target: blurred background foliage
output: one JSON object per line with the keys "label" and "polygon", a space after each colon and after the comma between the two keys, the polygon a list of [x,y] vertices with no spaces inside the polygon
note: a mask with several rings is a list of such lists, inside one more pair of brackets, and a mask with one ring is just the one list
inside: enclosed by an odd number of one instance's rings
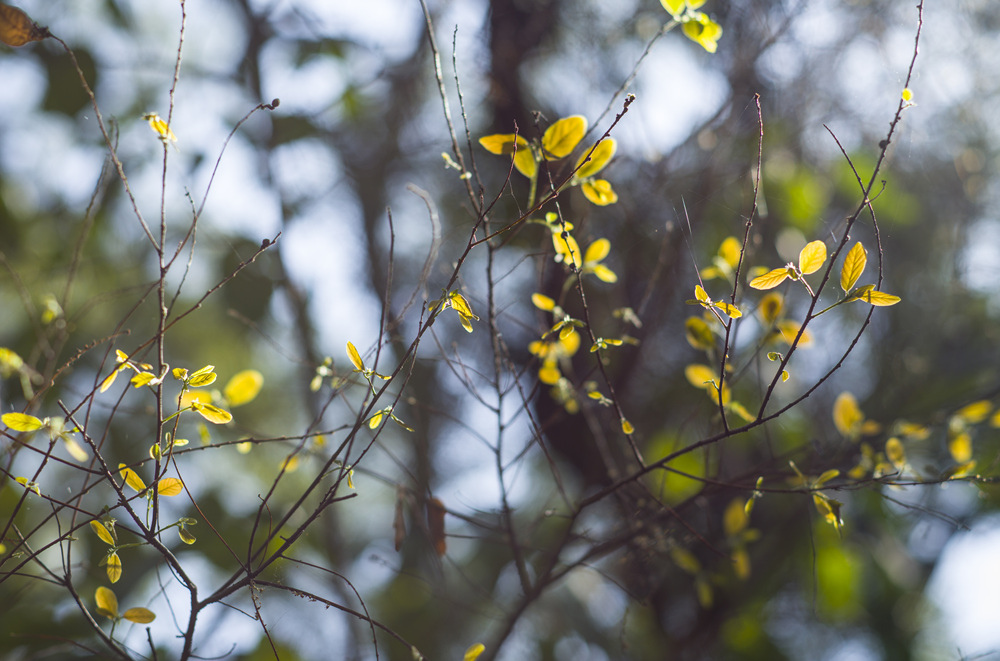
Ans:
{"label": "blurred background foliage", "polygon": [[[930,659],[993,651],[1000,639],[961,628],[981,609],[997,613],[997,595],[949,582],[941,561],[951,539],[996,527],[997,492],[967,484],[844,492],[844,536],[819,521],[809,498],[767,493],[752,512],[751,576],[736,581],[724,556],[723,511],[758,474],[788,477],[787,458],[805,456],[807,474],[858,461],[831,423],[832,399],[844,389],[855,393],[866,416],[887,426],[904,419],[931,426],[929,438],[909,449],[914,466],[946,464],[945,422],[963,404],[1000,395],[1000,231],[997,178],[1000,9],[987,0],[927,5],[913,87],[916,106],[905,113],[874,201],[884,248],[886,290],[904,301],[877,314],[845,368],[782,420],[675,466],[697,476],[709,468],[719,482],[673,502],[676,508],[635,517],[648,528],[538,596],[512,625],[520,585],[498,525],[493,455],[484,441],[494,424],[447,360],[457,342],[468,369],[490,371],[488,327],[466,336],[454,322],[433,329],[441,350],[418,362],[398,413],[416,432],[389,431],[356,475],[358,497],[331,511],[295,548],[301,559],[328,565],[354,583],[370,612],[435,659],[458,658],[468,645],[512,626],[498,659]],[[184,310],[280,231],[278,243],[168,333],[169,363],[194,369],[211,362],[224,380],[241,369],[258,368],[267,378],[259,400],[238,410],[233,427],[211,430],[211,443],[294,436],[350,423],[351,406],[308,389],[317,367],[330,355],[340,375],[351,371],[342,348],[349,339],[365,352],[376,340],[381,302],[389,290],[388,320],[397,319],[418,280],[433,236],[423,193],[440,216],[441,256],[425,292],[435,299],[475,220],[456,174],[439,156],[450,149],[420,7],[416,1],[339,2],[228,0],[188,3],[183,58],[171,127],[180,140],[163,175],[163,150],[141,116],[166,113],[182,12],[178,3],[107,0],[48,4],[22,0],[22,8],[70,45],[94,90],[144,218],[168,220],[168,247],[180,241],[207,192],[193,256],[183,256],[167,278]],[[741,235],[752,203],[759,133],[754,95],[759,93],[764,127],[761,202],[748,255],[751,265],[780,265],[810,239],[832,239],[859,201],[858,185],[837,140],[863,177],[872,170],[912,56],[917,14],[911,0],[712,0],[704,7],[726,30],[713,56],[676,32],[658,40],[628,88],[638,99],[614,133],[620,147],[607,175],[621,201],[596,209],[574,190],[559,200],[582,245],[606,236],[619,283],[593,288],[588,303],[614,334],[609,310],[629,304],[641,315],[640,347],[617,350],[608,368],[645,451],[655,458],[716,428],[710,401],[686,382],[682,368],[700,357],[684,340],[685,301],[725,236]],[[35,388],[58,374],[38,410],[81,400],[111,368],[114,347],[128,351],[155,332],[157,262],[106,155],[91,106],[64,51],[50,40],[0,53],[0,344],[18,352],[37,374]],[[454,117],[459,118],[457,76],[472,137],[515,130],[530,137],[561,116],[619,110],[618,89],[667,15],[655,0],[430,1]],[[233,446],[189,453],[182,462],[203,514],[237,548],[292,441],[273,440],[241,455]],[[535,367],[526,345],[552,322],[528,302],[534,290],[557,296],[564,275],[551,261],[548,233],[518,231],[500,253],[501,331],[530,383]],[[50,638],[85,639],[87,633],[67,596],[43,581],[0,583],[0,653],[11,660],[80,654]],[[375,659],[367,624],[289,595],[265,590],[260,604],[283,659]],[[573,493],[596,489],[607,473],[582,416],[568,416],[541,391],[533,406]],[[538,549],[561,537],[551,476],[520,417],[524,467],[509,484],[519,530]],[[818,320],[813,346],[799,354],[789,386],[796,392],[835,363],[866,312],[860,305]],[[203,657],[274,658],[257,624],[235,609],[217,608],[197,646]],[[449,553],[437,559],[419,516],[407,509],[410,534],[397,554],[391,537],[396,484],[441,498],[449,509]],[[110,456],[136,462],[151,444],[148,398],[128,392],[107,431]],[[170,579],[140,552],[125,553],[119,600],[145,604]],[[357,609],[358,600],[343,580],[288,561],[274,575]],[[180,554],[208,586],[232,560],[201,524],[198,544]],[[711,577],[712,603],[699,605],[696,574],[667,559],[674,543],[688,547]],[[84,537],[75,552],[86,595],[101,579],[99,543]],[[996,474],[1000,433],[983,425],[974,438],[979,473]],[[509,165],[474,146],[487,200],[499,193]],[[516,177],[492,213],[501,224],[518,216],[527,186]],[[414,310],[394,327],[380,365],[394,365],[414,327]],[[625,525],[613,503],[585,519],[594,534]],[[17,378],[6,378],[1,391],[3,411],[22,410],[26,396]],[[278,110],[254,114],[219,155],[228,132],[255,104],[281,98]],[[486,309],[482,282],[462,282],[475,311]],[[8,480],[0,488],[0,512],[9,511],[21,491]],[[31,458],[20,454],[3,465],[15,475],[31,474]],[[410,651],[386,638],[380,658],[407,659]],[[757,384],[739,383],[736,395],[752,403]],[[93,409],[92,425],[109,418],[111,402]],[[481,273],[486,257],[473,252],[467,274]],[[306,456],[290,481],[311,479]],[[870,221],[853,237],[873,247]],[[193,445],[203,442],[198,425],[184,423]],[[727,291],[718,282],[706,287],[717,300]],[[230,604],[252,613],[246,596]],[[581,351],[578,378],[590,369]]]}

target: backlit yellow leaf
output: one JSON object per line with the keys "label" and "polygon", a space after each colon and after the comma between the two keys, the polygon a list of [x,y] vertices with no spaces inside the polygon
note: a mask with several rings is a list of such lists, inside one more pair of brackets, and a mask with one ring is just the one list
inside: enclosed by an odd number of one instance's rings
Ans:
{"label": "backlit yellow leaf", "polygon": [[358,351],[352,342],[347,342],[347,351],[349,358],[357,371],[364,371],[364,366],[362,360]]}
{"label": "backlit yellow leaf", "polygon": [[555,308],[555,303],[553,299],[540,293],[532,293],[531,300],[534,306],[544,311],[551,311]]}
{"label": "backlit yellow leaf", "polygon": [[905,451],[901,442],[897,437],[892,437],[886,441],[885,448],[886,457],[897,469],[902,470],[906,463]]}
{"label": "backlit yellow leaf", "polygon": [[752,288],[760,290],[767,290],[777,287],[790,276],[788,267],[781,267],[768,272],[751,280],[749,284]]}
{"label": "backlit yellow leaf", "polygon": [[165,120],[159,117],[157,113],[151,112],[143,115],[143,119],[147,120],[152,130],[157,133],[161,140],[175,143],[177,139]]}
{"label": "backlit yellow leaf", "polygon": [[74,459],[80,462],[85,462],[89,457],[86,451],[79,443],[70,436],[64,433],[61,437],[66,449]]}
{"label": "backlit yellow leaf", "polygon": [[702,364],[690,364],[685,369],[685,376],[690,384],[698,388],[705,389],[712,387],[711,384],[715,382],[717,374],[712,368]]}
{"label": "backlit yellow leaf", "polygon": [[585,163],[589,150],[581,155],[576,165],[579,167],[575,176],[581,179],[585,179],[594,175],[604,168],[616,152],[617,145],[615,140],[611,138],[607,138],[598,144],[590,155],[590,161]]}
{"label": "backlit yellow leaf", "polygon": [[810,274],[815,272],[821,268],[827,257],[827,250],[824,242],[817,240],[809,243],[801,250],[799,257],[799,268],[802,274]]}
{"label": "backlit yellow leaf", "polygon": [[42,420],[28,414],[13,412],[1,415],[0,420],[12,430],[23,432],[28,432],[38,430],[44,426]]}
{"label": "backlit yellow leaf", "polygon": [[244,370],[234,375],[228,382],[223,391],[223,395],[231,408],[243,405],[255,399],[261,390],[264,379],[262,374],[256,370]]}
{"label": "backlit yellow leaf", "polygon": [[137,492],[143,491],[146,487],[144,482],[132,469],[125,467],[125,463],[119,463],[120,475],[127,485]]}
{"label": "backlit yellow leaf", "polygon": [[183,481],[177,478],[168,477],[158,481],[157,486],[158,495],[170,497],[179,495],[183,490]]}
{"label": "backlit yellow leaf", "polygon": [[833,420],[836,427],[841,434],[847,437],[856,437],[860,430],[864,417],[854,396],[848,392],[843,392],[836,398],[833,408]]}
{"label": "backlit yellow leaf", "polygon": [[485,646],[481,643],[477,643],[467,649],[463,657],[463,661],[475,661],[485,650]]}
{"label": "backlit yellow leaf", "polygon": [[188,529],[184,527],[180,527],[178,530],[179,537],[184,544],[191,545],[196,542],[196,538]]}
{"label": "backlit yellow leaf", "polygon": [[635,430],[633,425],[626,419],[623,418],[621,421],[621,427],[624,434],[629,435],[633,434]]}
{"label": "backlit yellow leaf", "polygon": [[188,382],[191,387],[201,387],[212,384],[217,379],[217,375],[214,371],[214,366],[208,365],[191,374]]}
{"label": "backlit yellow leaf", "polygon": [[855,285],[866,267],[867,259],[866,250],[860,242],[856,242],[846,256],[841,272],[841,287],[845,293],[849,292]]}
{"label": "backlit yellow leaf", "polygon": [[685,6],[686,0],[660,0],[662,6],[674,17],[678,17],[684,8]]}
{"label": "backlit yellow leaf", "polygon": [[586,182],[580,187],[585,197],[593,204],[600,206],[606,206],[618,202],[618,195],[613,189],[611,183],[603,179],[599,179],[592,181]]}
{"label": "backlit yellow leaf", "polygon": [[715,302],[714,306],[722,311],[730,317],[734,319],[742,317],[742,312],[738,308],[738,307],[730,303],[724,302]]}
{"label": "backlit yellow leaf", "polygon": [[113,584],[118,582],[120,580],[122,573],[122,564],[117,552],[113,552],[107,556],[106,570],[109,581]]}
{"label": "backlit yellow leaf", "polygon": [[584,255],[584,263],[594,262],[598,262],[604,259],[610,252],[611,245],[609,240],[605,238],[601,238],[596,240],[589,245]]}
{"label": "backlit yellow leaf", "polygon": [[572,152],[586,133],[587,125],[587,119],[580,115],[569,116],[553,123],[544,133],[542,139],[543,154],[547,160],[563,158]]}
{"label": "backlit yellow leaf", "polygon": [[91,520],[90,525],[95,534],[104,542],[110,546],[115,546],[115,541],[109,529],[101,522],[97,520]]}
{"label": "backlit yellow leaf", "polygon": [[118,603],[117,598],[113,591],[103,586],[99,586],[95,592],[95,601],[98,609],[98,613],[110,619],[116,619],[118,616]]}
{"label": "backlit yellow leaf", "polygon": [[987,400],[980,400],[964,406],[955,413],[955,416],[961,419],[967,424],[977,424],[985,420],[992,410],[993,406],[991,402]]}
{"label": "backlit yellow leaf", "polygon": [[689,317],[685,323],[686,339],[692,347],[701,350],[708,350],[714,347],[715,343],[715,339],[708,324],[703,320],[697,317]]}
{"label": "backlit yellow leaf", "polygon": [[126,610],[122,615],[123,618],[134,623],[143,624],[149,623],[155,620],[156,616],[152,611],[142,607],[136,607]]}
{"label": "backlit yellow leaf", "polygon": [[894,305],[901,301],[900,297],[871,289],[859,295],[858,299],[874,306],[889,306]]}
{"label": "backlit yellow leaf", "polygon": [[972,456],[972,440],[970,434],[963,432],[954,436],[948,443],[949,452],[956,463],[962,464],[968,462]]}
{"label": "backlit yellow leaf", "polygon": [[229,423],[232,419],[232,415],[228,412],[210,403],[192,402],[192,408],[206,420],[214,424],[224,424]]}
{"label": "backlit yellow leaf", "polygon": [[777,292],[772,292],[765,295],[761,300],[758,307],[762,318],[767,324],[774,324],[780,316],[783,308],[783,296]]}

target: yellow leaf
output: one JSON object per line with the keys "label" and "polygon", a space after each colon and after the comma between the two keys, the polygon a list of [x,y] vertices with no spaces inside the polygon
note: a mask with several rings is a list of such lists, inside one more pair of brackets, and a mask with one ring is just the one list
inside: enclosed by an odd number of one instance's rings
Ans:
{"label": "yellow leaf", "polygon": [[244,370],[234,375],[228,382],[223,390],[223,394],[230,407],[237,407],[250,402],[256,398],[262,387],[264,379],[262,374],[256,370]]}
{"label": "yellow leaf", "polygon": [[191,545],[196,542],[196,537],[188,530],[184,527],[179,527],[178,531],[179,537],[184,544]]}
{"label": "yellow leaf", "polygon": [[357,349],[351,342],[347,342],[347,351],[349,358],[357,371],[364,371],[364,365]]}
{"label": "yellow leaf", "polygon": [[586,133],[587,125],[587,119],[580,115],[569,116],[553,123],[544,133],[542,139],[543,154],[546,160],[560,159],[570,154],[575,148]]}
{"label": "yellow leaf", "polygon": [[715,383],[716,377],[716,372],[706,365],[700,364],[690,364],[685,369],[685,376],[691,385],[701,389],[708,389]]}
{"label": "yellow leaf", "polygon": [[184,391],[179,400],[179,404],[181,408],[185,408],[190,407],[195,404],[206,404],[211,403],[211,393],[204,391],[189,391]]}
{"label": "yellow leaf", "polygon": [[660,0],[662,6],[674,17],[679,17],[686,4],[686,0]]}
{"label": "yellow leaf", "polygon": [[905,451],[901,442],[897,437],[891,437],[886,441],[885,448],[885,453],[886,457],[897,469],[902,470],[906,463]]}
{"label": "yellow leaf", "polygon": [[117,598],[113,591],[103,586],[99,586],[95,592],[95,600],[99,614],[115,620],[118,616],[118,603]]}
{"label": "yellow leaf", "polygon": [[606,166],[616,152],[617,145],[615,140],[611,138],[607,138],[598,144],[590,155],[590,161],[585,163],[589,150],[581,155],[576,164],[578,168],[575,176],[580,179],[585,179],[596,174]]}
{"label": "yellow leaf", "polygon": [[44,426],[42,420],[28,414],[14,412],[1,415],[0,420],[11,429],[22,432],[28,432],[38,430]]}
{"label": "yellow leaf", "polygon": [[912,101],[913,95],[913,91],[909,88],[903,88],[901,95],[902,100],[908,103]]}
{"label": "yellow leaf", "polygon": [[154,112],[143,114],[143,118],[147,120],[152,130],[158,134],[161,140],[173,142],[178,140],[166,122]]}
{"label": "yellow leaf", "polygon": [[537,174],[537,164],[529,143],[523,137],[512,134],[496,134],[482,137],[479,141],[482,146],[492,153],[496,154],[509,155],[513,154],[515,168],[523,175],[531,179]]}
{"label": "yellow leaf", "polygon": [[553,232],[552,235],[552,240],[556,255],[556,261],[568,264],[572,263],[578,270],[582,265],[582,255],[578,244],[573,236],[567,233]]}
{"label": "yellow leaf", "polygon": [[176,496],[183,492],[183,482],[177,478],[168,477],[158,481],[157,486],[157,491],[159,495],[169,497]]}
{"label": "yellow leaf", "polygon": [[761,300],[758,307],[762,318],[767,324],[774,324],[780,316],[783,309],[783,296],[777,292],[772,292],[765,295]]}
{"label": "yellow leaf", "polygon": [[686,339],[692,347],[701,350],[709,350],[713,348],[715,344],[715,339],[709,326],[705,321],[697,317],[689,317],[685,323]]}
{"label": "yellow leaf", "polygon": [[859,433],[864,417],[854,396],[848,392],[843,392],[835,399],[833,410],[833,420],[836,427],[841,434],[847,437],[855,437]]}
{"label": "yellow leaf", "polygon": [[115,541],[109,529],[105,525],[105,524],[97,520],[91,520],[90,525],[97,536],[104,542],[110,546],[115,546]]}
{"label": "yellow leaf", "polygon": [[717,43],[723,32],[722,27],[717,23],[713,21],[706,15],[700,12],[696,12],[692,19],[684,22],[682,26],[682,31],[686,36],[700,45],[710,53],[715,53],[717,49]]}
{"label": "yellow leaf", "polygon": [[868,289],[857,298],[874,306],[889,306],[894,305],[901,301],[900,297],[882,292],[872,289]]}
{"label": "yellow leaf", "polygon": [[467,649],[463,657],[463,661],[474,661],[485,651],[485,647],[482,643],[478,643],[473,645]]}
{"label": "yellow leaf", "polygon": [[954,436],[948,443],[949,452],[956,463],[962,464],[968,462],[972,456],[972,440],[970,434],[963,432]]}
{"label": "yellow leaf", "polygon": [[598,262],[604,259],[610,252],[611,245],[609,240],[605,238],[601,238],[591,243],[588,247],[583,258],[585,263]]}
{"label": "yellow leaf", "polygon": [[192,406],[193,410],[200,414],[206,420],[214,424],[224,424],[229,423],[232,419],[232,415],[228,412],[210,403],[192,402]]}
{"label": "yellow leaf", "polygon": [[602,281],[608,283],[613,283],[617,282],[618,278],[617,274],[603,264],[596,264],[588,268],[592,273]]}
{"label": "yellow leaf", "polygon": [[118,367],[113,370],[102,382],[99,388],[99,392],[102,393],[108,390],[113,384],[122,368]]}
{"label": "yellow leaf", "polygon": [[808,243],[801,251],[799,257],[799,268],[802,274],[810,274],[816,272],[823,264],[826,260],[827,254],[827,250],[824,242],[818,240]]}
{"label": "yellow leaf", "polygon": [[149,372],[142,371],[135,374],[130,381],[134,388],[139,388],[156,380],[156,375]]}
{"label": "yellow leaf", "polygon": [[857,242],[851,249],[846,256],[841,272],[841,287],[846,294],[853,288],[866,266],[867,260],[866,250],[860,242]]}
{"label": "yellow leaf", "polygon": [[144,482],[132,469],[125,467],[125,463],[119,463],[120,475],[127,485],[137,492],[143,491],[146,487]]}
{"label": "yellow leaf", "polygon": [[581,189],[587,199],[592,203],[599,206],[606,206],[618,202],[618,195],[613,189],[612,185],[606,180],[601,179],[585,182],[581,187]]}
{"label": "yellow leaf", "polygon": [[143,624],[149,623],[155,620],[156,616],[152,611],[142,607],[136,607],[126,610],[122,615],[123,618],[134,623]]}
{"label": "yellow leaf", "polygon": [[700,563],[693,553],[681,547],[673,547],[670,552],[671,559],[678,567],[687,573],[692,574],[696,574],[701,571],[701,567]]}
{"label": "yellow leaf", "polygon": [[549,297],[539,293],[532,293],[531,300],[534,306],[544,311],[552,311],[555,307],[555,301]]}
{"label": "yellow leaf", "polygon": [[734,319],[742,317],[742,312],[736,306],[726,302],[715,302],[714,306],[722,311],[730,317]]}
{"label": "yellow leaf", "polygon": [[109,581],[113,584],[120,580],[122,573],[122,564],[117,552],[113,552],[107,556],[106,570]]}
{"label": "yellow leaf", "polygon": [[987,400],[981,400],[971,403],[958,410],[955,415],[967,424],[977,424],[985,420],[992,410],[993,406],[991,402]]}
{"label": "yellow leaf", "polygon": [[723,526],[726,536],[730,537],[734,537],[747,528],[749,522],[749,518],[745,510],[745,503],[740,499],[735,499],[727,506],[723,516]]}
{"label": "yellow leaf", "polygon": [[368,422],[369,428],[373,430],[377,428],[380,424],[384,415],[384,411],[380,411],[372,415]]}
{"label": "yellow leaf", "polygon": [[65,434],[64,433],[61,437],[68,452],[74,459],[80,462],[86,462],[89,456],[84,448],[71,437]]}
{"label": "yellow leaf", "polygon": [[629,435],[633,434],[635,430],[633,425],[626,419],[623,418],[621,421],[621,427],[624,434]]}
{"label": "yellow leaf", "polygon": [[214,372],[214,366],[208,365],[191,374],[188,382],[191,387],[200,387],[212,384],[216,380],[217,376]]}
{"label": "yellow leaf", "polygon": [[790,275],[788,267],[781,267],[768,272],[751,280],[749,284],[752,288],[760,290],[766,290],[774,288],[780,285]]}
{"label": "yellow leaf", "polygon": [[731,559],[734,571],[737,577],[742,580],[746,580],[750,575],[750,562],[749,555],[745,548],[737,548],[732,552]]}
{"label": "yellow leaf", "polygon": [[538,377],[541,382],[547,385],[554,385],[559,382],[562,376],[555,361],[546,361],[539,370]]}

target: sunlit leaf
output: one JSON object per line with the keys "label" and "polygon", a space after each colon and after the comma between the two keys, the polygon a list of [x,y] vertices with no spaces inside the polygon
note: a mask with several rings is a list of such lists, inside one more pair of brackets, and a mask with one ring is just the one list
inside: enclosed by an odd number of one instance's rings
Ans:
{"label": "sunlit leaf", "polygon": [[229,423],[232,419],[232,415],[228,412],[210,403],[194,402],[192,408],[206,420],[214,424],[224,424]]}
{"label": "sunlit leaf", "polygon": [[891,437],[886,441],[885,448],[885,452],[886,458],[898,469],[902,471],[906,463],[905,451],[901,442],[897,437]]}
{"label": "sunlit leaf", "polygon": [[771,292],[763,296],[759,304],[758,309],[764,322],[768,324],[774,324],[780,316],[784,306],[784,300],[782,294],[775,292]]}
{"label": "sunlit leaf", "polygon": [[827,248],[823,241],[816,240],[809,243],[800,251],[799,260],[799,269],[802,274],[810,274],[815,272],[821,268],[827,257]]}
{"label": "sunlit leaf", "polygon": [[256,370],[244,370],[234,375],[227,383],[222,393],[230,407],[237,407],[253,401],[259,393],[262,387],[264,379],[262,374]]}
{"label": "sunlit leaf", "polygon": [[103,586],[99,586],[95,592],[95,600],[97,607],[97,612],[103,616],[112,619],[118,618],[118,603],[117,598],[113,591]]}
{"label": "sunlit leaf", "polygon": [[713,348],[715,344],[715,338],[708,324],[700,318],[696,317],[689,317],[685,323],[685,332],[686,338],[690,345],[695,348],[701,350],[709,350]]}
{"label": "sunlit leaf", "polygon": [[573,264],[578,270],[582,265],[582,255],[580,247],[573,236],[569,233],[557,232],[552,232],[552,238],[553,246],[556,253],[556,261],[568,264]]}
{"label": "sunlit leaf", "polygon": [[662,6],[675,18],[679,16],[685,7],[686,0],[660,0]]}
{"label": "sunlit leaf", "polygon": [[84,462],[88,460],[89,456],[86,450],[75,440],[67,434],[62,434],[61,438],[68,453],[78,462]]}
{"label": "sunlit leaf", "polygon": [[551,311],[555,308],[555,303],[553,299],[540,293],[532,293],[531,300],[534,306],[544,311]]}
{"label": "sunlit leaf", "polygon": [[972,439],[970,434],[966,432],[961,432],[949,440],[948,447],[950,453],[955,462],[961,464],[969,461],[972,456]]}
{"label": "sunlit leaf", "polygon": [[179,495],[183,490],[183,481],[177,478],[169,477],[161,479],[157,483],[157,491],[159,495],[170,497]]}
{"label": "sunlit leaf", "polygon": [[349,342],[347,344],[347,351],[349,358],[357,371],[364,371],[364,365],[360,355],[353,343]]}
{"label": "sunlit leaf", "polygon": [[377,428],[380,424],[385,414],[384,411],[380,411],[372,415],[368,422],[368,427],[373,430]]}
{"label": "sunlit leaf", "polygon": [[987,400],[980,400],[964,406],[957,411],[955,415],[967,424],[971,425],[980,423],[988,417],[993,408],[993,404]]}
{"label": "sunlit leaf", "polygon": [[145,490],[146,486],[143,480],[131,468],[127,468],[123,462],[118,464],[120,475],[127,485],[137,492]]}
{"label": "sunlit leaf", "polygon": [[478,643],[468,648],[464,654],[463,661],[475,661],[485,650],[485,645]]}
{"label": "sunlit leaf", "polygon": [[635,431],[634,427],[628,420],[623,418],[621,421],[621,425],[622,431],[627,435],[632,435]]}
{"label": "sunlit leaf", "polygon": [[122,615],[123,618],[134,623],[141,624],[146,624],[156,620],[156,615],[151,611],[142,607],[134,607],[125,611]]}
{"label": "sunlit leaf", "polygon": [[685,21],[682,26],[683,34],[700,45],[710,53],[715,53],[717,49],[717,43],[723,32],[722,27],[703,13],[697,11],[694,16],[689,20]]}
{"label": "sunlit leaf", "polygon": [[864,416],[859,407],[856,399],[850,392],[843,392],[835,399],[833,410],[833,421],[838,431],[843,435],[847,437],[855,437],[859,432]]}
{"label": "sunlit leaf", "polygon": [[866,302],[874,306],[889,306],[897,304],[901,301],[900,297],[875,290],[871,286],[867,286],[857,293],[852,299]]}
{"label": "sunlit leaf", "polygon": [[586,133],[587,125],[587,119],[580,115],[574,115],[556,121],[543,133],[542,142],[543,154],[547,160],[563,158],[572,152]]}
{"label": "sunlit leaf", "polygon": [[742,317],[742,312],[738,308],[738,307],[730,303],[721,301],[713,303],[715,307],[721,310],[730,317],[734,319]]}
{"label": "sunlit leaf", "polygon": [[117,552],[113,552],[108,555],[106,565],[106,572],[110,583],[115,584],[120,580],[122,573],[122,564]]}
{"label": "sunlit leaf", "polygon": [[529,142],[519,135],[515,138],[515,134],[497,134],[480,138],[479,143],[489,151],[495,154],[514,155],[514,166],[521,174],[530,179],[537,175],[537,164]]}
{"label": "sunlit leaf", "polygon": [[29,432],[38,430],[44,426],[43,421],[32,415],[22,413],[13,412],[0,415],[0,420],[11,429],[22,432]]}
{"label": "sunlit leaf", "polygon": [[605,206],[613,204],[618,201],[618,196],[609,181],[602,179],[589,181],[582,184],[581,189],[586,198],[593,204],[600,206]]}
{"label": "sunlit leaf", "polygon": [[585,163],[589,150],[584,152],[580,157],[576,164],[578,168],[575,176],[581,179],[585,179],[596,174],[606,166],[616,152],[617,144],[613,138],[606,138],[597,145],[590,157],[590,161]]}
{"label": "sunlit leaf", "polygon": [[585,263],[594,262],[598,262],[604,259],[610,252],[611,245],[609,240],[602,238],[596,240],[589,245],[583,257]]}
{"label": "sunlit leaf", "polygon": [[774,288],[778,286],[786,279],[790,276],[789,267],[781,267],[770,271],[760,276],[756,277],[750,281],[749,286],[755,289],[762,290],[766,290]]}
{"label": "sunlit leaf", "polygon": [[154,112],[143,114],[143,119],[147,120],[152,130],[157,133],[160,139],[165,142],[171,142],[176,143],[177,139],[173,132],[168,125],[166,121],[161,118]]}
{"label": "sunlit leaf", "polygon": [[861,243],[857,242],[851,249],[846,256],[841,272],[841,287],[845,293],[849,292],[855,285],[866,267],[867,259],[867,254],[865,249]]}
{"label": "sunlit leaf", "polygon": [[185,544],[189,545],[193,545],[196,541],[196,537],[185,527],[182,526],[178,528],[178,534],[181,541]]}
{"label": "sunlit leaf", "polygon": [[102,541],[110,546],[115,546],[115,541],[111,533],[104,523],[98,520],[90,520],[90,526],[95,533]]}
{"label": "sunlit leaf", "polygon": [[690,364],[685,369],[685,376],[689,383],[694,386],[701,389],[709,388],[716,380],[717,372],[708,366],[701,364]]}
{"label": "sunlit leaf", "polygon": [[217,375],[214,371],[214,365],[208,365],[191,374],[188,382],[191,387],[201,387],[212,384],[217,379]]}

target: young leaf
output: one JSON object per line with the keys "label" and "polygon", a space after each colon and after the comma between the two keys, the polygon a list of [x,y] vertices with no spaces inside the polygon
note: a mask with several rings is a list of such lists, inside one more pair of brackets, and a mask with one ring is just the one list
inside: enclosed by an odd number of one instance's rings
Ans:
{"label": "young leaf", "polygon": [[555,301],[551,298],[540,293],[532,293],[531,300],[534,306],[543,311],[552,311],[555,307]]}
{"label": "young leaf", "polygon": [[841,434],[847,437],[855,437],[859,433],[864,417],[854,396],[848,392],[843,392],[835,399],[833,410],[833,419],[835,426]]}
{"label": "young leaf", "polygon": [[169,497],[178,496],[183,490],[183,482],[177,478],[168,477],[158,481],[157,486],[157,491],[159,495]]}
{"label": "young leaf", "polygon": [[585,182],[581,187],[585,197],[593,204],[600,206],[605,206],[613,204],[618,201],[618,196],[609,181],[602,179]]}
{"label": "young leaf", "polygon": [[224,396],[230,407],[235,407],[243,405],[255,399],[261,390],[264,379],[262,374],[256,370],[244,370],[234,375],[227,383],[223,391]]}
{"label": "young leaf", "polygon": [[780,285],[786,278],[790,277],[789,267],[781,267],[768,272],[751,280],[749,284],[749,287],[760,290],[766,290],[774,288]]}
{"label": "young leaf", "polygon": [[962,464],[967,462],[971,459],[972,453],[972,440],[970,435],[966,432],[961,432],[948,441],[949,452],[956,463]]}
{"label": "young leaf", "polygon": [[97,520],[91,520],[90,525],[93,530],[102,541],[111,546],[115,546],[115,541],[113,536],[109,529],[105,525],[104,523]]}
{"label": "young leaf", "polygon": [[841,274],[841,287],[845,293],[849,292],[854,286],[865,268],[867,261],[867,256],[866,251],[861,243],[857,242],[848,253],[843,264]]}
{"label": "young leaf", "polygon": [[125,467],[125,463],[119,463],[120,475],[127,485],[137,492],[143,491],[146,487],[144,482],[132,469]]}
{"label": "young leaf", "polygon": [[580,115],[569,116],[553,123],[543,134],[542,143],[543,152],[546,160],[553,160],[563,158],[572,152],[586,133],[587,125],[587,119]]}
{"label": "young leaf", "polygon": [[67,434],[63,434],[61,437],[68,453],[76,460],[80,462],[85,462],[90,457],[80,444],[75,441],[72,437]]}
{"label": "young leaf", "polygon": [[206,420],[214,424],[224,424],[229,423],[232,419],[232,415],[228,412],[212,404],[200,402],[192,402],[192,408]]}
{"label": "young leaf", "polygon": [[580,179],[585,179],[596,174],[606,166],[616,152],[617,145],[615,140],[611,138],[607,138],[598,144],[590,155],[590,161],[585,163],[589,150],[584,152],[580,157],[576,164],[578,168],[575,176]]}
{"label": "young leaf", "polygon": [[35,417],[28,414],[12,412],[1,415],[0,420],[11,429],[22,432],[28,432],[38,430],[44,426],[43,421]]}
{"label": "young leaf", "polygon": [[827,257],[827,250],[824,242],[817,240],[809,243],[801,250],[799,257],[799,268],[802,274],[810,274],[815,272],[821,268]]}
{"label": "young leaf", "polygon": [[872,289],[869,289],[857,298],[874,306],[893,306],[901,301],[900,297]]}
{"label": "young leaf", "polygon": [[117,552],[113,552],[108,555],[106,565],[106,570],[109,581],[113,584],[117,582],[121,578],[122,572],[122,564]]}
{"label": "young leaf", "polygon": [[520,173],[530,179],[537,175],[537,165],[529,143],[521,135],[507,134],[495,134],[478,139],[481,145],[492,153],[500,155],[514,155],[514,166]]}
{"label": "young leaf", "polygon": [[355,346],[351,342],[347,342],[347,351],[349,358],[357,371],[364,371],[364,365],[359,353]]}
{"label": "young leaf", "polygon": [[182,526],[178,528],[179,539],[180,538],[182,542],[188,545],[192,545],[196,542],[196,538],[186,527]]}
{"label": "young leaf", "polygon": [[473,645],[466,650],[463,657],[463,661],[475,661],[485,651],[485,647],[482,643],[478,643]]}
{"label": "young leaf", "polygon": [[110,619],[117,619],[118,615],[118,603],[117,598],[113,591],[103,586],[99,586],[95,592],[95,600],[97,607],[97,612],[101,615]]}
{"label": "young leaf", "polygon": [[156,616],[152,611],[142,607],[136,607],[126,610],[122,615],[123,618],[134,623],[141,624],[147,624],[155,620]]}
{"label": "young leaf", "polygon": [[191,374],[188,382],[191,387],[200,387],[212,384],[217,378],[217,374],[215,374],[213,365],[207,365]]}

